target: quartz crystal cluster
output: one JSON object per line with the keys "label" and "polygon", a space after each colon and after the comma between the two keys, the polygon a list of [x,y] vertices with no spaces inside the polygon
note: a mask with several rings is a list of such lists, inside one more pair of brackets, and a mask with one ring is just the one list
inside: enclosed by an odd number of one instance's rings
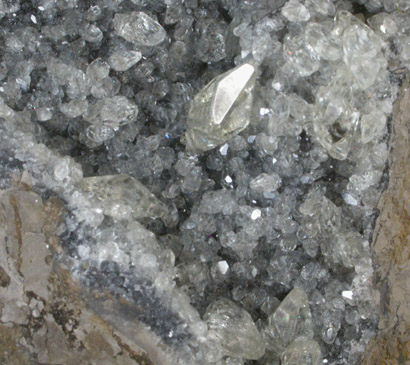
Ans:
{"label": "quartz crystal cluster", "polygon": [[[385,0],[216,0],[66,0],[0,1],[0,39],[2,51],[0,73],[0,183],[3,188],[10,184],[10,175],[26,170],[38,194],[63,198],[69,212],[58,230],[64,250],[58,257],[93,298],[108,292],[120,309],[112,322],[119,331],[128,329],[133,320],[153,333],[170,364],[346,364],[356,364],[377,329],[378,309],[372,290],[371,240],[379,197],[386,184],[389,127],[393,102],[410,67],[410,1]],[[113,309],[103,305],[94,308],[102,314]]]}

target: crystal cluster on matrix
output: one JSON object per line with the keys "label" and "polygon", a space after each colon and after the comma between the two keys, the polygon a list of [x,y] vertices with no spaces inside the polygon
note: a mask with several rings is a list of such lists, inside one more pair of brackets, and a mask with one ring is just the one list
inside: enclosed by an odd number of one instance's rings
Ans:
{"label": "crystal cluster on matrix", "polygon": [[167,348],[170,364],[287,364],[356,364],[377,329],[378,309],[372,294],[372,268],[370,242],[378,200],[386,182],[385,172],[388,153],[388,123],[405,69],[410,69],[410,1],[406,0],[216,0],[40,0],[30,2],[0,0],[0,39],[2,51],[0,74],[0,141],[1,185],[8,185],[6,172],[26,168],[39,191],[56,194],[65,200],[70,213],[60,229],[73,274],[92,291],[105,290],[140,307],[139,321],[153,331]]}

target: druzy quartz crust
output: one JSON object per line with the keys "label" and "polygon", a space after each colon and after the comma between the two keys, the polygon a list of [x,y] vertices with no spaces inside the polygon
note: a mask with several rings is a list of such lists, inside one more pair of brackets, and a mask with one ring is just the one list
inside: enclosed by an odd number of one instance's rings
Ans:
{"label": "druzy quartz crust", "polygon": [[[392,107],[410,65],[410,3],[406,0],[305,0],[253,1],[231,0],[100,0],[93,2],[82,0],[16,2],[0,1],[0,40],[3,52],[0,62],[0,188],[9,189],[13,176],[24,171],[36,193],[61,199],[67,212],[58,227],[61,248],[53,254],[80,286],[91,309],[131,341],[137,333],[150,333],[156,341],[147,352],[160,353],[163,364],[270,364],[281,365],[357,364],[370,340],[375,336],[380,308],[374,298],[371,241],[380,196],[385,186]],[[17,317],[8,302],[0,320]],[[32,350],[39,341],[22,344]],[[12,209],[9,200],[1,208]]]}

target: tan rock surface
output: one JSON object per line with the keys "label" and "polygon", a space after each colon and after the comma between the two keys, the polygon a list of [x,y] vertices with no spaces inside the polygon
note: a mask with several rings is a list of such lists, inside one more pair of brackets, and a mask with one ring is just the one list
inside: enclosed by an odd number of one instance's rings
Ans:
{"label": "tan rock surface", "polygon": [[410,223],[410,94],[408,79],[402,87],[402,97],[395,103],[394,118],[392,127],[389,180],[388,188],[383,194],[378,206],[380,211],[373,237],[373,249],[376,272],[375,282],[379,291],[377,295],[380,303],[381,313],[378,336],[370,344],[362,362],[367,365],[387,365],[410,364]]}

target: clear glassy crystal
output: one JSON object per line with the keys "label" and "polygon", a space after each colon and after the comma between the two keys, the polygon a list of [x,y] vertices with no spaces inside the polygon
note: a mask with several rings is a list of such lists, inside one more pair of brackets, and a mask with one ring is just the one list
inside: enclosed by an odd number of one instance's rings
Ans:
{"label": "clear glassy crystal", "polygon": [[125,220],[147,217],[152,218],[164,217],[168,212],[166,206],[161,202],[143,185],[140,182],[128,175],[123,174],[119,175],[110,175],[84,178],[79,182],[78,187],[85,192],[89,192],[96,203],[101,204],[104,214],[111,216],[116,219]]}
{"label": "clear glassy crystal", "polygon": [[158,22],[143,12],[134,12],[126,14],[116,14],[114,18],[114,28],[119,35],[129,42],[139,44],[145,46],[154,46],[160,44],[166,38],[166,32]]}
{"label": "clear glassy crystal", "polygon": [[303,337],[301,337],[293,341],[286,349],[282,356],[282,365],[323,365],[321,350],[319,344],[315,341],[311,339]]}
{"label": "clear glassy crystal", "polygon": [[111,67],[112,68],[117,71],[126,71],[141,60],[142,56],[141,52],[137,51],[120,50],[111,55],[108,60]]}
{"label": "clear glassy crystal", "polygon": [[250,121],[250,115],[253,98],[253,92],[256,76],[256,68],[249,63],[245,63],[215,78],[200,91],[195,97],[191,105],[188,117],[186,137],[188,149],[196,153],[200,153],[214,148],[222,144],[247,127]]}
{"label": "clear glassy crystal", "polygon": [[268,319],[268,324],[265,328],[264,334],[267,348],[280,354],[298,337],[313,338],[313,328],[312,317],[306,293],[301,288],[295,288],[289,293],[280,305]]}
{"label": "clear glassy crystal", "polygon": [[207,309],[204,318],[208,326],[209,332],[209,336],[222,346],[223,351],[225,355],[236,357],[241,357],[245,359],[258,359],[263,356],[265,349],[262,338],[249,313],[231,301],[226,299],[222,299],[210,305]]}

